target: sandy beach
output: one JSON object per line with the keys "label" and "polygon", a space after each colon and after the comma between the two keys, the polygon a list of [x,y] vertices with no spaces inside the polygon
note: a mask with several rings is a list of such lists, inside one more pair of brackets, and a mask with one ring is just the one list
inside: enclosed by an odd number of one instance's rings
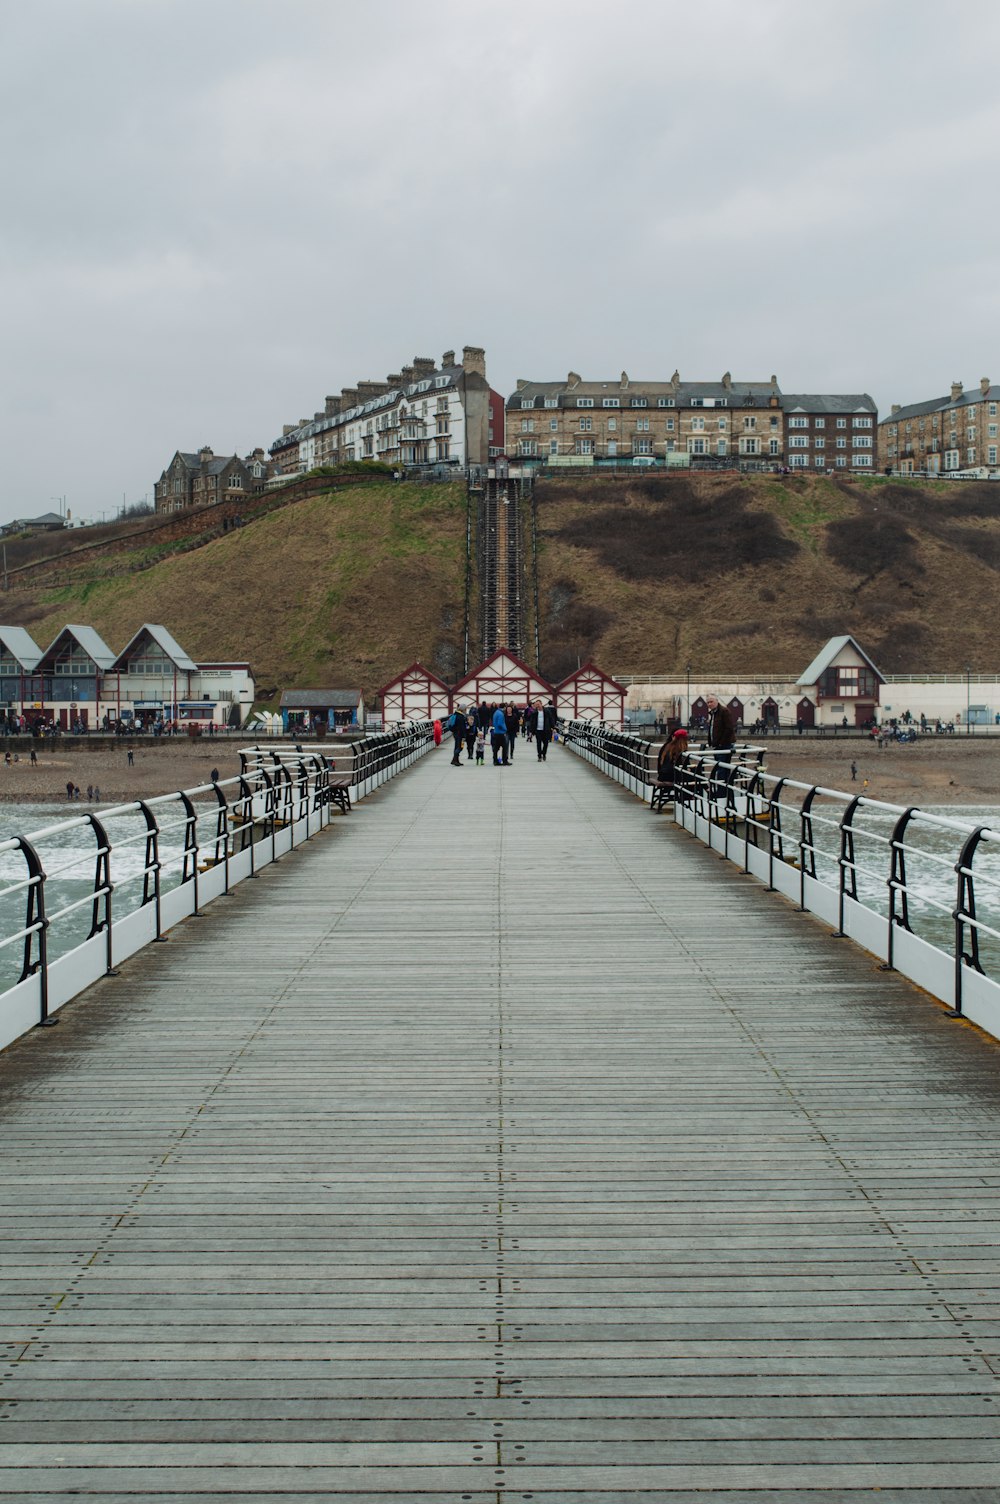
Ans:
{"label": "sandy beach", "polygon": [[[969,804],[1000,805],[1000,739],[955,737],[924,738],[911,745],[888,745],[881,753],[870,740],[827,740],[807,737],[766,741],[766,769],[771,774],[858,792],[866,779],[870,796],[898,804]],[[7,768],[0,759],[0,802],[66,802],[66,783],[70,780],[81,787],[85,804],[87,784],[99,786],[104,806],[208,783],[213,766],[223,779],[239,773],[238,741],[176,741],[134,746],[134,765],[127,765],[128,743],[101,746],[68,740],[35,748],[40,763],[33,768],[28,761],[30,746],[19,752],[19,761]],[[851,785],[851,762],[857,763],[857,781]],[[330,742],[327,755],[336,749]]]}

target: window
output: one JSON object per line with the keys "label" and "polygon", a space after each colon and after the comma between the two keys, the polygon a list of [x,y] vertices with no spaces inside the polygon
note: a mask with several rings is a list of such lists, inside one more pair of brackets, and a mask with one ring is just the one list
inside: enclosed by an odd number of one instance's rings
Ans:
{"label": "window", "polygon": [[988,415],[991,417],[996,417],[998,410],[996,402],[990,402],[988,405]]}
{"label": "window", "polygon": [[553,432],[558,432],[558,419],[551,419],[549,423],[550,431]]}
{"label": "window", "polygon": [[756,455],[759,451],[759,440],[755,437],[743,437],[740,442],[741,453],[748,455]]}
{"label": "window", "polygon": [[579,420],[579,427],[580,431],[591,431],[593,427],[593,419],[589,417],[581,417]]}
{"label": "window", "polygon": [[992,438],[997,437],[998,431],[998,426],[995,422],[988,425],[988,437]]}
{"label": "window", "polygon": [[793,454],[789,456],[789,465],[794,468],[807,466],[808,462],[808,456],[804,454]]}
{"label": "window", "polygon": [[868,435],[853,435],[853,446],[855,449],[862,448],[871,448],[872,444],[872,438]]}
{"label": "window", "polygon": [[836,466],[841,468],[846,467],[847,463],[846,456],[838,455],[836,458]]}
{"label": "window", "polygon": [[525,457],[536,456],[536,441],[523,439],[518,441],[518,452],[520,456]]}
{"label": "window", "polygon": [[617,409],[620,405],[620,400],[616,397],[607,397],[602,399],[602,406],[605,408],[612,408]]}
{"label": "window", "polygon": [[976,461],[976,451],[975,447],[969,447],[966,452],[967,454],[967,458],[966,463],[970,465],[974,465]]}
{"label": "window", "polygon": [[809,443],[808,436],[800,435],[791,435],[789,441],[789,446],[796,449],[807,448]]}
{"label": "window", "polygon": [[636,420],[636,431],[649,431],[650,421],[648,417],[641,417]]}
{"label": "window", "polygon": [[701,398],[691,398],[691,407],[696,408],[704,407],[704,400]]}
{"label": "window", "polygon": [[593,398],[585,397],[578,397],[576,400],[576,406],[579,408],[591,408],[594,406],[594,402]]}
{"label": "window", "polygon": [[[845,429],[847,425],[847,419],[839,416],[836,420],[836,425],[838,429]],[[909,423],[906,428],[909,430]]]}
{"label": "window", "polygon": [[521,409],[528,409],[534,407],[534,398],[521,398],[520,405]]}
{"label": "window", "polygon": [[724,432],[727,430],[728,422],[727,418],[719,418],[717,421],[717,427],[720,432]]}
{"label": "window", "polygon": [[691,429],[694,431],[699,431],[704,430],[705,422],[704,417],[699,416],[691,419]]}
{"label": "window", "polygon": [[825,436],[816,435],[814,438],[814,448],[818,450],[825,448]]}
{"label": "window", "polygon": [[776,456],[780,455],[780,441],[775,438],[771,438],[769,442],[769,454],[772,456]]}
{"label": "window", "polygon": [[866,428],[870,429],[872,426],[872,421],[871,417],[860,417],[856,416],[853,420],[853,426],[856,428]]}
{"label": "window", "polygon": [[724,438],[717,441],[717,454],[724,457],[727,453],[727,442]]}
{"label": "window", "polygon": [[529,433],[534,431],[534,419],[521,419],[521,431],[524,433]]}
{"label": "window", "polygon": [[688,449],[691,454],[702,455],[705,453],[705,440],[702,438],[692,438],[688,440]]}
{"label": "window", "polygon": [[647,455],[652,452],[652,444],[650,439],[642,438],[638,438],[633,441],[633,454]]}
{"label": "window", "polygon": [[557,455],[559,451],[559,447],[558,440],[552,439],[549,443],[549,451],[550,455]]}
{"label": "window", "polygon": [[825,427],[825,417],[814,417],[814,427],[818,429]]}
{"label": "window", "polygon": [[853,462],[855,467],[863,468],[872,466],[872,456],[868,454],[855,454]]}
{"label": "window", "polygon": [[591,439],[578,438],[575,447],[575,452],[580,455],[591,455],[594,451],[594,441]]}
{"label": "window", "polygon": [[757,422],[756,416],[744,416],[744,431],[756,430]]}
{"label": "window", "polygon": [[837,449],[842,449],[846,448],[846,438],[842,437],[836,437],[836,445]]}
{"label": "window", "polygon": [[773,431],[777,430],[779,426],[779,419],[775,416],[771,416],[769,422],[770,429]]}
{"label": "window", "polygon": [[546,397],[544,400],[544,404],[545,408],[552,409],[558,407],[558,398],[552,397]]}
{"label": "window", "polygon": [[617,418],[612,417],[607,420],[607,428],[609,432],[616,431],[617,425]]}
{"label": "window", "polygon": [[668,417],[665,421],[665,428],[667,432],[673,432],[675,426],[673,417]]}
{"label": "window", "polygon": [[996,445],[992,445],[988,447],[988,464],[994,467],[997,463],[997,457],[998,449]]}
{"label": "window", "polygon": [[669,408],[674,407],[675,403],[674,398],[670,397],[659,397],[657,403],[658,407],[663,408]]}
{"label": "window", "polygon": [[630,404],[632,408],[645,408],[648,404],[646,398],[642,397],[633,397]]}
{"label": "window", "polygon": [[607,446],[607,453],[608,457],[617,457],[617,441],[608,441]]}
{"label": "window", "polygon": [[808,427],[808,418],[801,416],[796,416],[789,419],[789,429],[800,429]]}

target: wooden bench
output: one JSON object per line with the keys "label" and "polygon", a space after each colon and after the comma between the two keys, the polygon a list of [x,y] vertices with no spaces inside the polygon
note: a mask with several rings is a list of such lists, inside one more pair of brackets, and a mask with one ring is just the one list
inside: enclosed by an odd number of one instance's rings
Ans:
{"label": "wooden bench", "polygon": [[330,802],[336,805],[344,815],[351,813],[351,799],[350,794],[351,778],[350,774],[339,774],[331,773],[329,779],[329,796]]}

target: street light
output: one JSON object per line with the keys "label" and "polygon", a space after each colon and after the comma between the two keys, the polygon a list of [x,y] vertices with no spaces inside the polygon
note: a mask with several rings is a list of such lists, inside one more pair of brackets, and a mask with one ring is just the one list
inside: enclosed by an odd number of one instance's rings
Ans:
{"label": "street light", "polygon": [[966,675],[966,687],[967,691],[966,702],[966,735],[970,735],[970,692],[971,666],[967,666],[965,671]]}
{"label": "street light", "polygon": [[691,691],[690,686],[692,667],[691,662],[687,663],[685,671],[687,676],[687,712],[686,721],[689,731],[691,724]]}

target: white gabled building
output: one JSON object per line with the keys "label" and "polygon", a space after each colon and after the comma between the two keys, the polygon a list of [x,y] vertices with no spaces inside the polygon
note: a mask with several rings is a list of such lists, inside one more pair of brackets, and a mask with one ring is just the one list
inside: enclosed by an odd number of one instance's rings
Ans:
{"label": "white gabled building", "polygon": [[820,726],[838,726],[859,727],[867,725],[878,718],[879,693],[884,677],[852,636],[843,635],[830,639],[797,681],[797,687],[815,704],[815,725]]}
{"label": "white gabled building", "polygon": [[365,460],[378,461],[399,469],[447,467],[461,472],[471,466],[486,466],[489,456],[490,391],[485,372],[485,351],[479,347],[466,346],[458,362],[453,351],[445,351],[439,367],[432,358],[422,357],[382,381],[363,381],[325,400],[324,410],[285,428],[269,449],[276,469],[271,483],[326,465]]}
{"label": "white gabled building", "polygon": [[144,623],[113,663],[103,679],[100,712],[102,719],[132,721],[139,729],[170,721],[220,725],[241,724],[250,711],[254,696],[254,677],[249,663],[212,662],[200,665],[191,658],[164,626]]}

